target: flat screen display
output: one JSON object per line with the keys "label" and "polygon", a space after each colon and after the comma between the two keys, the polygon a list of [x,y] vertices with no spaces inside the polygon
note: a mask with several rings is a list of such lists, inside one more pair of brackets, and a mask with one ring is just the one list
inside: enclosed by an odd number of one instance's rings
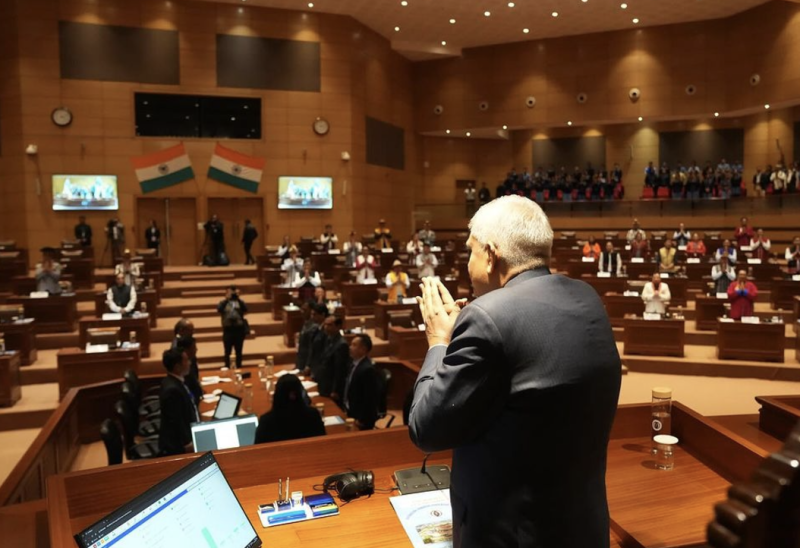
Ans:
{"label": "flat screen display", "polygon": [[117,177],[113,175],[74,175],[52,175],[53,210],[71,211],[78,210],[119,210],[118,196]]}
{"label": "flat screen display", "polygon": [[205,547],[250,548],[260,547],[262,543],[212,454],[207,453],[75,536],[80,548],[144,548]]}
{"label": "flat screen display", "polygon": [[279,194],[278,203],[278,209],[332,209],[333,201],[333,179],[328,177],[308,177],[280,176],[278,190]]}
{"label": "flat screen display", "polygon": [[251,445],[255,444],[255,436],[258,425],[258,418],[254,415],[246,415],[246,416],[196,423],[191,426],[192,440],[196,451],[201,452],[233,448]]}

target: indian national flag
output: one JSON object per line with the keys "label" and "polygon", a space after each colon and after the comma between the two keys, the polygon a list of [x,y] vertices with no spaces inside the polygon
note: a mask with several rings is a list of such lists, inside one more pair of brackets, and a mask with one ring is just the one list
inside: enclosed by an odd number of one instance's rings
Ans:
{"label": "indian national flag", "polygon": [[178,145],[147,155],[131,158],[131,162],[135,170],[143,192],[147,193],[168,187],[194,178],[194,174],[190,160],[182,143]]}
{"label": "indian national flag", "polygon": [[248,191],[255,193],[261,180],[265,159],[253,157],[228,149],[217,143],[208,172],[208,178]]}

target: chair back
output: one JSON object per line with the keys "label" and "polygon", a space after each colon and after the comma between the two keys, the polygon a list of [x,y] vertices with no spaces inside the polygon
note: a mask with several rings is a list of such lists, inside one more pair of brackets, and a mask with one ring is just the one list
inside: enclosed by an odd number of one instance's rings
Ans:
{"label": "chair back", "polygon": [[141,402],[141,395],[129,381],[124,381],[121,386],[122,396],[123,400],[125,400],[128,406],[132,410],[137,410]]}
{"label": "chair back", "polygon": [[380,419],[381,418],[385,417],[387,412],[387,404],[389,389],[392,377],[391,371],[385,368],[378,369],[378,373],[380,384],[380,389],[378,402],[379,406],[378,410]]}
{"label": "chair back", "polygon": [[388,319],[389,326],[408,328],[414,328],[415,324],[413,320],[413,310],[401,310],[399,311],[389,311],[388,313],[389,321]]}
{"label": "chair back", "polygon": [[123,434],[124,446],[127,453],[135,444],[135,439],[138,427],[138,417],[126,401],[122,399],[117,401],[114,407],[115,412],[123,428]]}
{"label": "chair back", "polygon": [[122,435],[116,422],[111,419],[106,419],[101,423],[100,430],[101,438],[104,444],[107,454],[108,465],[110,466],[122,463],[123,451],[123,440]]}
{"label": "chair back", "polygon": [[130,383],[131,386],[138,395],[139,400],[141,398],[142,390],[142,386],[141,381],[138,376],[134,369],[127,369],[123,375],[124,381]]}

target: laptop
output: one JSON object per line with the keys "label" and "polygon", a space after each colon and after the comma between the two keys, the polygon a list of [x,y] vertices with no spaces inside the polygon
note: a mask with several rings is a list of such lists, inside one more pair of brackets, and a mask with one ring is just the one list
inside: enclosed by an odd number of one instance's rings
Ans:
{"label": "laptop", "polygon": [[213,415],[213,420],[222,419],[226,419],[236,417],[241,404],[242,399],[236,396],[223,392],[219,395],[219,399]]}
{"label": "laptop", "polygon": [[79,548],[103,548],[182,547],[222,546],[228,548],[259,548],[262,543],[211,452],[207,453],[97,522],[74,536]]}
{"label": "laptop", "polygon": [[254,445],[256,431],[258,424],[258,417],[254,415],[246,415],[244,416],[191,424],[191,433],[195,451],[200,452]]}

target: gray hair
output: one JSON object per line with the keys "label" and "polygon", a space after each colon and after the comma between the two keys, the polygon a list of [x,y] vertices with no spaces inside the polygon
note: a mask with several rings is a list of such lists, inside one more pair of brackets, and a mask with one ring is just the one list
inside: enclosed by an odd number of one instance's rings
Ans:
{"label": "gray hair", "polygon": [[480,208],[471,219],[469,226],[471,237],[482,245],[492,243],[498,248],[501,256],[511,270],[522,270],[549,265],[554,236],[548,218],[540,206],[530,199],[512,195],[498,198]]}

